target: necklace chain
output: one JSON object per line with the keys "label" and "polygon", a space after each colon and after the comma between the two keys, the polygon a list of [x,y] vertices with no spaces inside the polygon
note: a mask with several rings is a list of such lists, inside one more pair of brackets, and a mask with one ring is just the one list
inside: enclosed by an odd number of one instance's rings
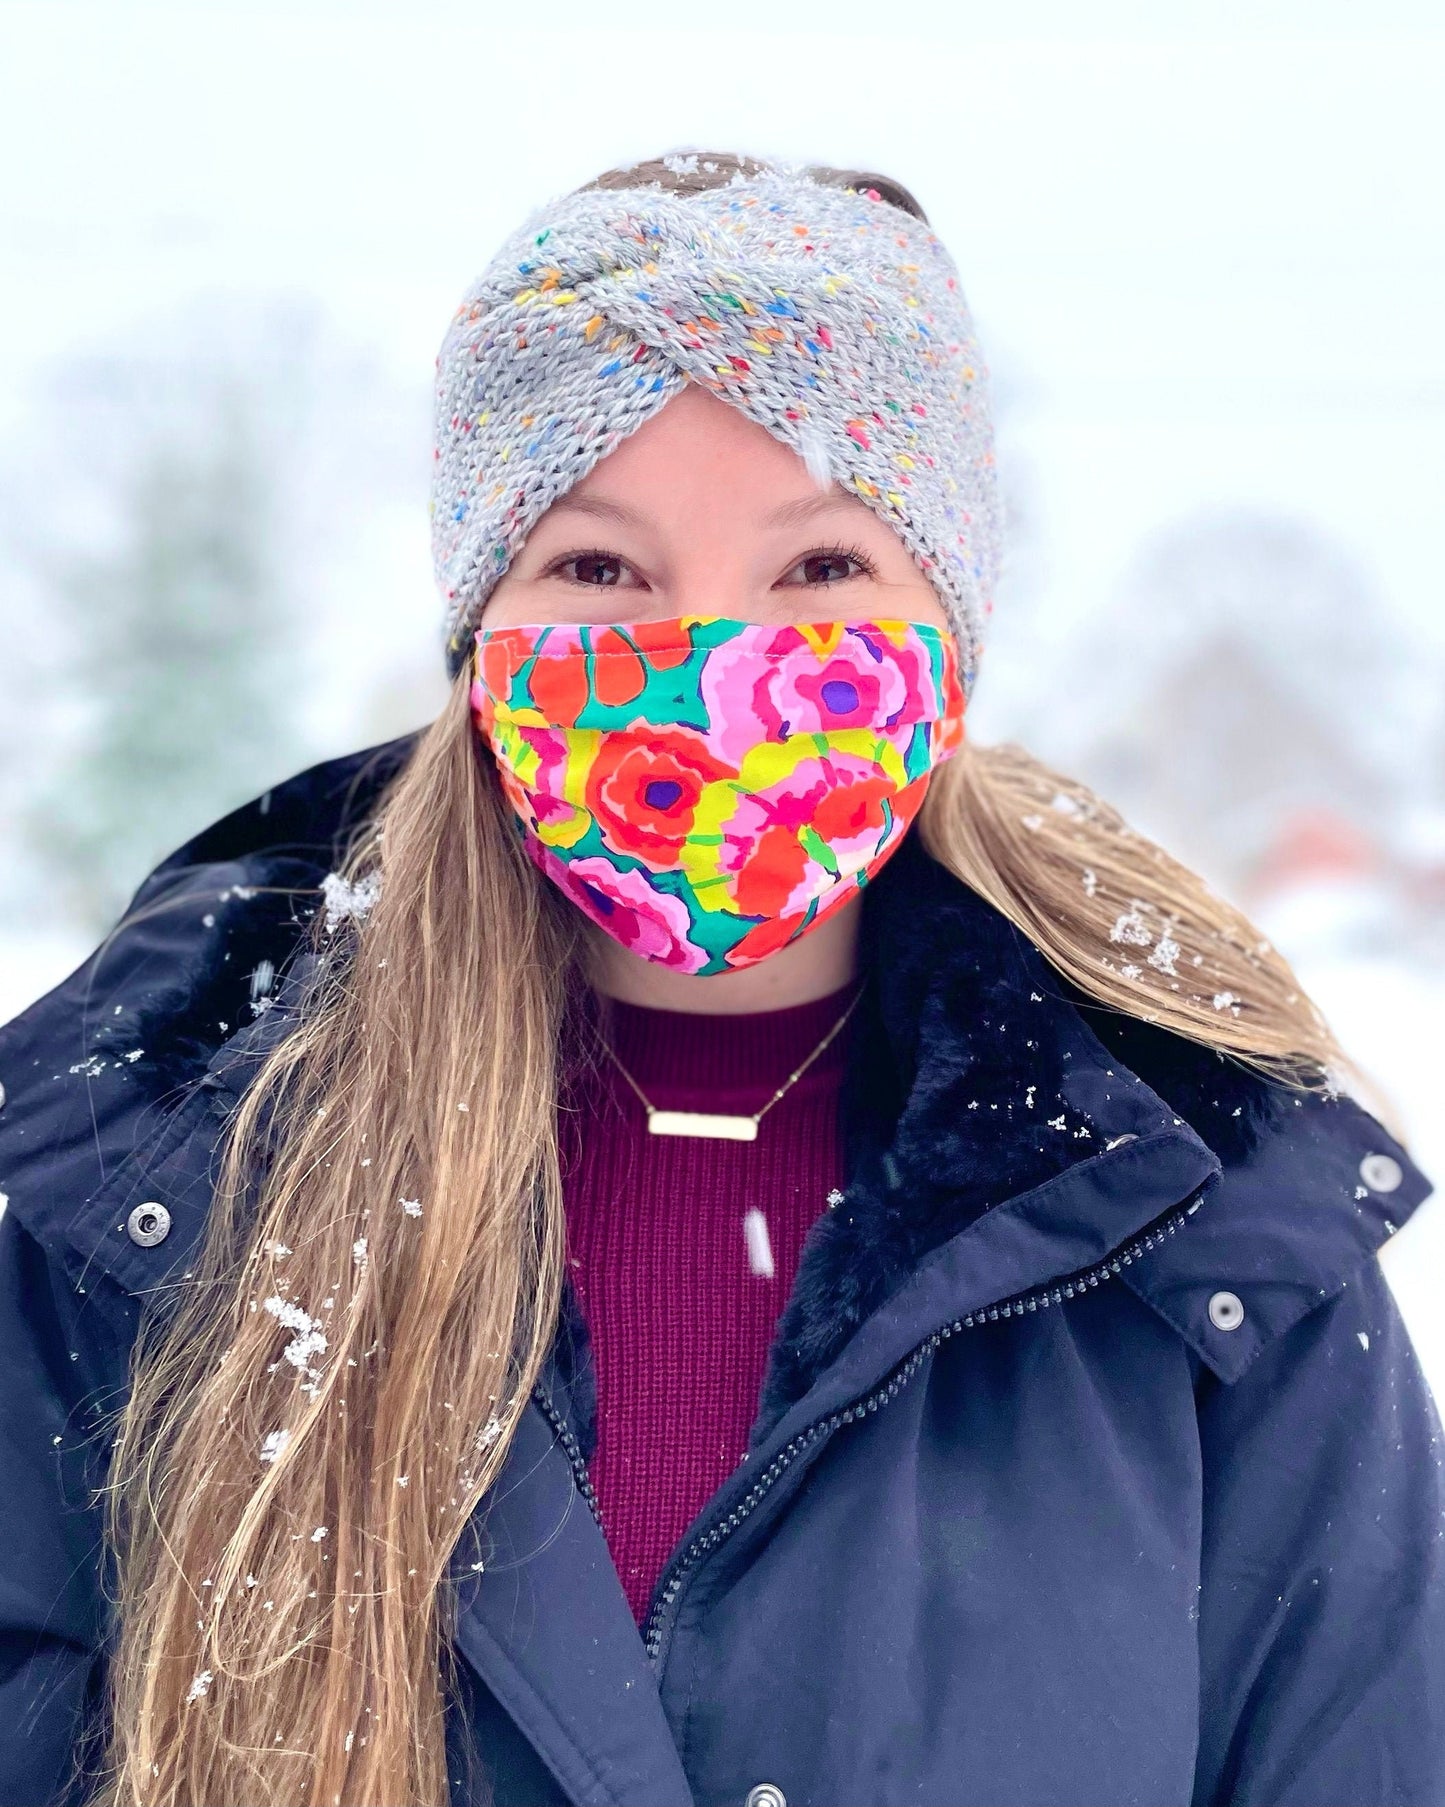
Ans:
{"label": "necklace chain", "polygon": [[[771,1109],[824,1051],[845,1025],[862,997],[863,988],[861,985],[842,1014],[804,1061],[789,1076],[766,1103],[755,1113],[748,1114],[745,1119],[757,1124],[766,1112]],[[650,1118],[656,1114],[658,1108],[653,1105],[604,1036],[600,1038],[607,1052],[642,1103]]]}

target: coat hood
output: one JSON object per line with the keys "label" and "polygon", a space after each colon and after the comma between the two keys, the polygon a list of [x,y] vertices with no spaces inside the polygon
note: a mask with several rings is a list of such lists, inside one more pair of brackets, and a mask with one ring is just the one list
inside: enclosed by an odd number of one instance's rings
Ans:
{"label": "coat hood", "polygon": [[[1234,1381],[1272,1340],[1344,1285],[1433,1189],[1402,1146],[1353,1098],[1296,1094],[1195,1043],[1087,999],[1000,912],[937,863],[911,833],[864,892],[861,951],[868,974],[843,1101],[848,1180],[843,1202],[817,1219],[775,1342],[753,1441],[756,1447],[811,1395],[844,1350],[888,1341],[890,1318],[913,1325],[943,1260],[965,1260],[986,1231],[995,1280],[994,1309],[1008,1315],[1008,1294],[1087,1272],[1172,1207],[1193,1198],[1188,1228],[1127,1268],[1126,1279],[1222,1381]],[[0,1190],[31,1234],[87,1289],[105,1274],[132,1300],[158,1297],[179,1281],[204,1225],[220,1126],[258,1058],[287,1026],[287,972],[325,877],[418,737],[415,733],[308,768],[213,823],[155,867],[112,935],[72,975],[0,1030]],[[172,1225],[162,1248],[139,1246],[127,1233],[127,1213],[147,1200],[164,1199]],[[1245,1301],[1243,1320],[1223,1327],[1210,1311],[1223,1288]]]}

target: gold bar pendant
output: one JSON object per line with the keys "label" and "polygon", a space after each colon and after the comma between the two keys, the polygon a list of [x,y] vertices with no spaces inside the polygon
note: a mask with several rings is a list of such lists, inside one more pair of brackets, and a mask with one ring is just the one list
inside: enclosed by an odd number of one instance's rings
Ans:
{"label": "gold bar pendant", "polygon": [[647,1119],[650,1133],[660,1135],[687,1136],[750,1141],[757,1139],[758,1123],[754,1118],[744,1116],[702,1113],[679,1110],[653,1110]]}

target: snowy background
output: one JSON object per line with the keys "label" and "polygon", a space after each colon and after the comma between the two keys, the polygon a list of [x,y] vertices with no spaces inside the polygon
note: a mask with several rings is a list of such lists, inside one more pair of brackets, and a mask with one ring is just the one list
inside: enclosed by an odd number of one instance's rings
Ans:
{"label": "snowy background", "polygon": [[[1445,484],[1445,235],[1442,229],[1445,43],[1434,7],[1280,3],[1074,6],[1036,0],[900,14],[910,35],[877,36],[877,8],[831,3],[825,30],[778,29],[757,8],[693,31],[677,8],[548,6],[549,31],[493,29],[477,5],[308,0],[238,7],[49,0],[0,8],[0,762],[0,1021],[51,988],[89,952],[152,864],[206,822],[302,766],[419,726],[441,705],[443,666],[425,523],[433,359],[457,297],[523,211],[617,162],[684,146],[770,152],[893,173],[917,194],[958,261],[992,372],[1011,535],[993,642],[970,722],[978,739],[1015,738],[1091,783],[1253,914],[1366,1068],[1427,1174],[1445,1176],[1439,1031],[1445,1004],[1445,613],[1438,532]],[[1384,1251],[1385,1264],[1439,1395],[1445,1399],[1445,1338],[1431,1305],[1445,1271],[1445,1205],[1432,1198]]]}

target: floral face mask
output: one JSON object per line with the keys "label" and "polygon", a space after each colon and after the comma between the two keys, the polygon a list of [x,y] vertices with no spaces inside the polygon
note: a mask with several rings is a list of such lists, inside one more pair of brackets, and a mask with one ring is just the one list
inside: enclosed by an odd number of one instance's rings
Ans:
{"label": "floral face mask", "polygon": [[530,857],[593,921],[635,954],[684,972],[708,976],[756,963],[827,919],[879,871],[916,815],[934,766],[962,745],[964,702],[953,636],[943,627],[894,619],[779,625],[690,615],[629,625],[524,625],[477,629],[470,699],[473,723],[491,748]]}

